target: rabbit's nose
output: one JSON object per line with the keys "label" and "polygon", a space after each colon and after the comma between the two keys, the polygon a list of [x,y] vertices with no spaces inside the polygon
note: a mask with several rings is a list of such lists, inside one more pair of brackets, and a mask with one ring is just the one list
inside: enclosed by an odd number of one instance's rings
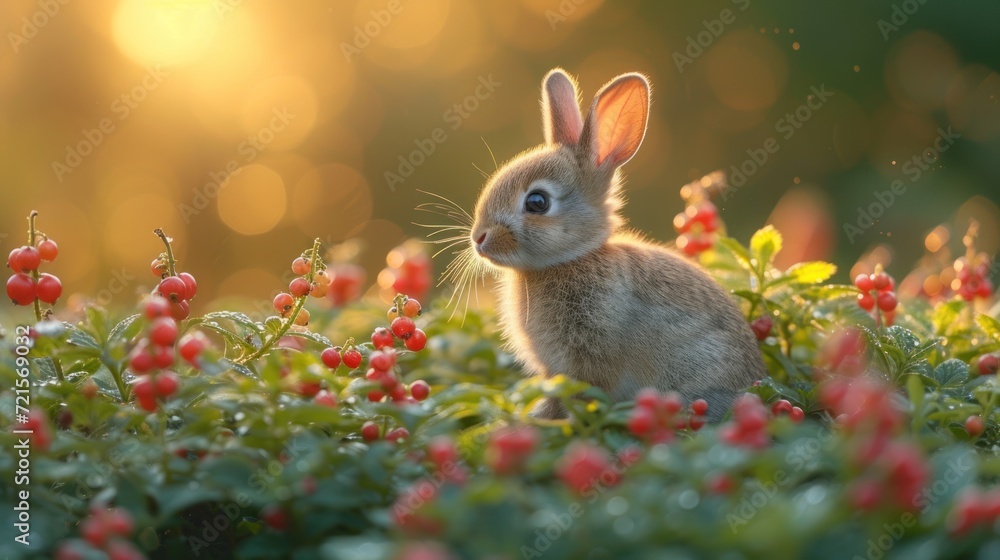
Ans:
{"label": "rabbit's nose", "polygon": [[487,233],[483,231],[479,236],[475,238],[475,243],[478,245],[482,245],[485,241],[487,237]]}

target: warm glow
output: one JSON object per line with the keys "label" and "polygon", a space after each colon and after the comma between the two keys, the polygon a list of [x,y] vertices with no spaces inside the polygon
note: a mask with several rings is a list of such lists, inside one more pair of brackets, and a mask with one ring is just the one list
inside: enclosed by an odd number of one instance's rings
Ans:
{"label": "warm glow", "polygon": [[269,168],[258,164],[252,164],[242,168],[240,172],[232,176],[228,184],[220,190],[218,198],[218,213],[223,222],[233,231],[246,235],[257,235],[268,232],[277,225],[285,214],[286,206],[286,196],[284,183],[280,175]]}

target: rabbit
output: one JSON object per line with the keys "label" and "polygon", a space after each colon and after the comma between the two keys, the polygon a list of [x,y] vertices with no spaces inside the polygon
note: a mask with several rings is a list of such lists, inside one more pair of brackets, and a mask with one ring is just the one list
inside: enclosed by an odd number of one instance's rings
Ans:
{"label": "rabbit", "polygon": [[[727,292],[699,266],[668,247],[650,241],[629,230],[619,212],[623,204],[621,167],[633,157],[644,138],[649,112],[650,85],[641,73],[622,74],[599,90],[584,118],[580,113],[576,82],[558,67],[546,75],[541,86],[544,144],[513,157],[490,177],[475,203],[470,241],[476,254],[498,274],[499,318],[503,336],[528,373],[546,377],[561,373],[605,390],[614,401],[631,401],[642,388],[679,392],[685,399],[705,398],[709,403],[709,420],[719,420],[730,407],[735,397],[766,374],[760,350],[741,310]],[[566,418],[568,412],[560,401],[548,397],[531,414],[544,419]]]}

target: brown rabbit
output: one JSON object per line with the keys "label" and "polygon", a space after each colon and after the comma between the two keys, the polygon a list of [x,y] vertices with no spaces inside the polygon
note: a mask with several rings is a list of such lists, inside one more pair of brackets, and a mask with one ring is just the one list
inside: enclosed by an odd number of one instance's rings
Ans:
{"label": "brown rabbit", "polygon": [[[649,110],[649,83],[638,73],[623,74],[605,85],[596,96],[585,118],[581,118],[576,83],[561,69],[553,69],[542,82],[542,106],[545,143],[510,160],[491,177],[476,203],[471,241],[477,253],[499,269],[502,331],[518,357],[532,373],[547,377],[560,372],[603,389],[616,401],[630,400],[644,387],[676,391],[688,399],[706,398],[711,418],[718,419],[730,406],[735,395],[766,374],[755,338],[734,301],[703,269],[673,251],[625,230],[619,211],[622,203],[620,167],[632,158],[644,137]],[[560,402],[549,399],[533,412],[543,418],[560,418],[567,414]]]}

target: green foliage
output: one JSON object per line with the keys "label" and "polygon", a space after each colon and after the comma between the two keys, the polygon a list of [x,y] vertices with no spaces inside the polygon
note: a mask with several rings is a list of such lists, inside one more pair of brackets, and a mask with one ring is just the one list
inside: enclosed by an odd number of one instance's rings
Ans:
{"label": "green foliage", "polygon": [[[47,451],[36,444],[30,455],[30,483],[0,485],[4,504],[16,504],[19,490],[30,490],[30,547],[4,540],[0,556],[48,558],[60,541],[77,536],[91,504],[110,504],[129,511],[135,520],[134,542],[151,558],[393,558],[412,540],[436,540],[460,558],[591,558],[740,557],[800,558],[888,557],[965,558],[981,547],[1000,548],[1000,541],[984,528],[953,536],[954,504],[972,485],[991,486],[1000,471],[994,448],[1000,438],[997,376],[980,376],[969,364],[976,356],[1000,349],[1000,322],[988,315],[973,315],[963,302],[903,306],[888,329],[858,311],[853,287],[827,284],[836,267],[815,261],[776,271],[772,259],[782,246],[779,232],[767,227],[752,238],[749,249],[726,237],[702,261],[740,300],[749,318],[770,314],[776,327],[761,347],[771,375],[750,389],[768,403],[785,398],[811,415],[800,425],[783,416],[768,422],[772,444],[756,451],[725,443],[720,426],[680,432],[675,442],[649,446],[626,430],[632,403],[614,403],[600,391],[562,377],[541,381],[522,377],[498,338],[495,317],[476,311],[449,323],[443,300],[430,306],[419,321],[431,340],[424,351],[399,355],[404,382],[426,379],[434,389],[428,401],[405,406],[370,402],[364,397],[373,386],[360,371],[328,370],[318,358],[321,349],[352,334],[363,335],[384,320],[381,309],[364,303],[317,318],[324,334],[291,328],[304,346],[275,349],[241,364],[283,330],[282,318],[256,322],[239,312],[215,312],[185,321],[184,331],[203,331],[216,342],[199,369],[180,367],[181,389],[154,414],[134,405],[126,355],[147,321],[136,314],[119,318],[93,307],[79,324],[39,323],[30,351],[31,402],[59,426]],[[859,440],[833,422],[818,386],[824,345],[839,325],[859,325],[866,341],[870,375],[890,383],[909,420],[892,438],[917,446],[931,471],[920,502],[908,511],[886,504],[864,511],[852,506],[849,489],[871,469],[848,459]],[[555,474],[568,446],[583,439],[609,451],[620,482],[595,478],[582,493],[571,490]],[[500,426],[534,424],[542,437],[521,470],[498,475],[490,458],[490,433]],[[17,469],[14,398],[8,393],[0,403],[0,476],[11,482]],[[467,481],[450,480],[426,457],[427,444],[441,435],[454,440]],[[569,421],[536,421],[526,414],[543,397],[562,398],[572,414]],[[0,375],[4,387],[16,386],[18,333],[6,332]],[[358,433],[368,420],[387,430],[405,426],[411,436],[399,442],[365,442]],[[339,399],[335,408],[320,405],[294,391],[301,380],[318,381]],[[287,512],[291,523],[284,533],[266,526],[260,510],[275,504]],[[971,414],[986,420],[986,433],[973,439],[962,425]],[[0,521],[11,528],[17,512],[5,506]],[[90,399],[80,389],[92,379],[99,389]],[[400,510],[422,523],[399,523]],[[417,492],[421,484],[433,486],[433,498]],[[717,480],[730,480],[732,489],[719,492]]]}

